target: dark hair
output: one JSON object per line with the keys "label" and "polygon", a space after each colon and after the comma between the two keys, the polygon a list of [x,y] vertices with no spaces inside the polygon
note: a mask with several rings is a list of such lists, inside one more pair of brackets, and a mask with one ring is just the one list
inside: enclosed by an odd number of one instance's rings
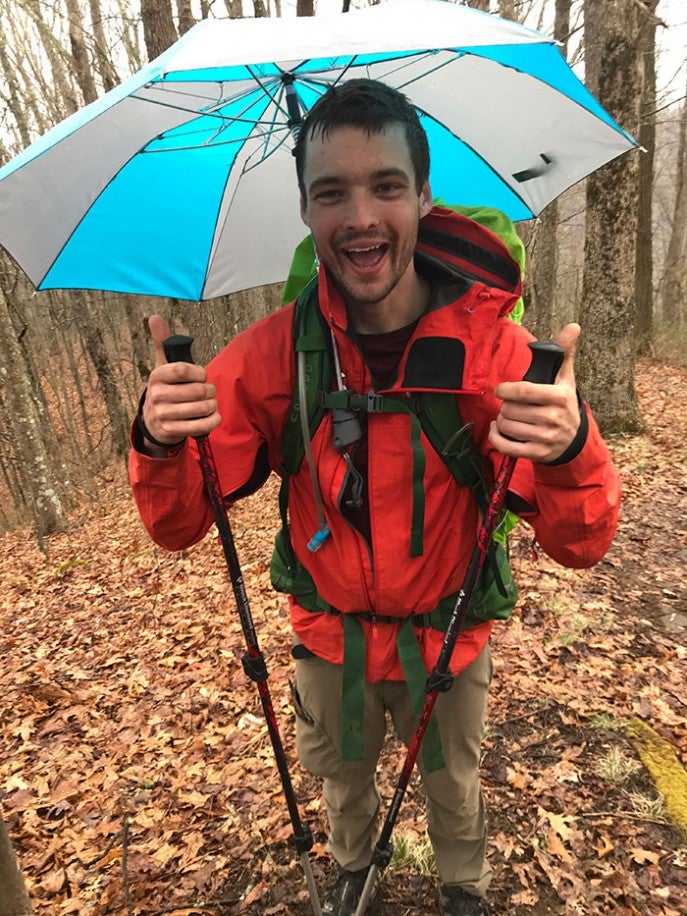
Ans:
{"label": "dark hair", "polygon": [[294,150],[299,188],[302,196],[307,197],[304,182],[306,143],[317,134],[326,137],[332,129],[343,126],[353,126],[366,131],[370,135],[380,133],[391,124],[399,123],[404,127],[411,159],[414,169],[417,193],[420,192],[429,175],[430,156],[427,138],[414,107],[403,94],[379,81],[361,78],[347,81],[331,87],[318,100],[307,113],[301,124]]}

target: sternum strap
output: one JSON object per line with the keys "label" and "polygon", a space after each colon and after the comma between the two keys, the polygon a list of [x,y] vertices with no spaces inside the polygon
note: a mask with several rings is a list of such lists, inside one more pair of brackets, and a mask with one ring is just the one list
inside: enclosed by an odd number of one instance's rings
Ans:
{"label": "sternum strap", "polygon": [[371,392],[366,395],[359,395],[352,391],[345,390],[333,392],[318,392],[317,404],[325,409],[351,411],[358,411],[366,413],[383,413],[406,414],[410,420],[410,440],[412,455],[412,498],[410,544],[410,557],[423,556],[423,546],[425,507],[424,477],[426,462],[426,456],[421,441],[422,425],[412,399],[383,396]]}

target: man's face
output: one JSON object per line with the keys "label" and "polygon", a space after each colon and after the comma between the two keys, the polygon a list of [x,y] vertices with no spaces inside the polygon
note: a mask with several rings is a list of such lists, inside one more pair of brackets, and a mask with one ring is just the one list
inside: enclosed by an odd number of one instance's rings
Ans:
{"label": "man's face", "polygon": [[418,195],[413,167],[403,125],[391,124],[382,133],[369,135],[359,128],[346,126],[334,129],[325,138],[318,134],[307,142],[304,175],[306,197],[301,199],[301,217],[312,233],[319,256],[328,268],[350,308],[355,311],[356,305],[384,304],[392,306],[410,291],[415,274],[413,260],[419,220],[431,210],[431,193],[427,181]]}

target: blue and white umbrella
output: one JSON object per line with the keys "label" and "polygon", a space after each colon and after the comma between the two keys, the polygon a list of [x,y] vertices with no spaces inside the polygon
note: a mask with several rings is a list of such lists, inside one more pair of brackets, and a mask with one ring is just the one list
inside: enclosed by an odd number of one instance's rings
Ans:
{"label": "blue and white umbrella", "polygon": [[133,77],[49,131],[0,170],[0,240],[38,288],[87,288],[201,300],[285,279],[295,246],[303,236],[292,146],[294,97],[302,114],[333,83],[362,76],[378,79],[401,90],[416,105],[430,140],[432,163],[430,178],[433,195],[454,204],[496,206],[516,221],[533,217],[568,187],[637,144],[608,115],[570,69],[552,39],[520,25],[441,0],[390,0],[380,5],[344,14],[295,19],[205,20]]}

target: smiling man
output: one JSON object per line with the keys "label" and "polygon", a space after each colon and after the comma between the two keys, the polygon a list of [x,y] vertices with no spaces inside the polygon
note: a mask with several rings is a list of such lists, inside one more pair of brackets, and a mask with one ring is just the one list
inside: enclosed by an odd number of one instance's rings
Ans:
{"label": "smiling man", "polygon": [[[149,321],[158,359],[132,433],[131,479],[140,514],[154,540],[170,550],[182,549],[204,537],[214,521],[192,437],[209,434],[227,503],[258,489],[273,470],[285,479],[283,502],[289,507],[271,565],[274,586],[289,595],[296,675],[293,690],[298,755],[305,768],[322,778],[335,874],[323,911],[328,916],[353,916],[360,897],[378,832],[380,802],[374,778],[389,719],[403,743],[411,741],[426,677],[438,658],[449,610],[462,583],[479,524],[480,509],[474,494],[493,478],[505,453],[519,459],[511,484],[509,506],[527,519],[542,549],[563,565],[582,568],[600,560],[613,538],[618,512],[618,479],[590,411],[577,394],[572,356],[579,328],[571,324],[558,337],[566,355],[554,385],[521,382],[530,364],[529,333],[506,318],[518,297],[519,279],[508,289],[479,280],[454,257],[457,244],[469,236],[469,255],[513,268],[507,250],[495,236],[449,210],[431,207],[428,142],[413,107],[399,93],[371,80],[353,80],[329,90],[304,118],[295,151],[303,220],[311,229],[320,263],[318,276],[294,303],[260,321],[234,339],[208,367],[166,362],[162,345],[170,330],[159,315]],[[452,657],[453,686],[437,698],[433,731],[418,762],[427,799],[427,828],[435,853],[442,916],[479,916],[490,912],[485,896],[492,872],[486,858],[486,821],[479,778],[480,747],[491,671],[489,639],[494,619],[506,617],[516,601],[504,552],[493,547]],[[294,460],[291,428],[305,406],[294,391],[319,383],[320,422],[309,431],[311,462]],[[437,449],[424,422],[443,398],[456,415],[449,442]],[[319,382],[307,350],[327,350],[327,376]]]}
{"label": "smiling man", "polygon": [[341,126],[333,133],[324,126],[308,143],[306,156],[302,143],[297,148],[297,161],[300,177],[302,219],[311,230],[319,254],[350,310],[358,333],[384,333],[407,326],[421,315],[429,302],[429,281],[415,270],[413,261],[419,222],[432,209],[431,192],[426,177],[420,188],[402,124],[390,124],[383,132],[369,133],[353,126]]}

